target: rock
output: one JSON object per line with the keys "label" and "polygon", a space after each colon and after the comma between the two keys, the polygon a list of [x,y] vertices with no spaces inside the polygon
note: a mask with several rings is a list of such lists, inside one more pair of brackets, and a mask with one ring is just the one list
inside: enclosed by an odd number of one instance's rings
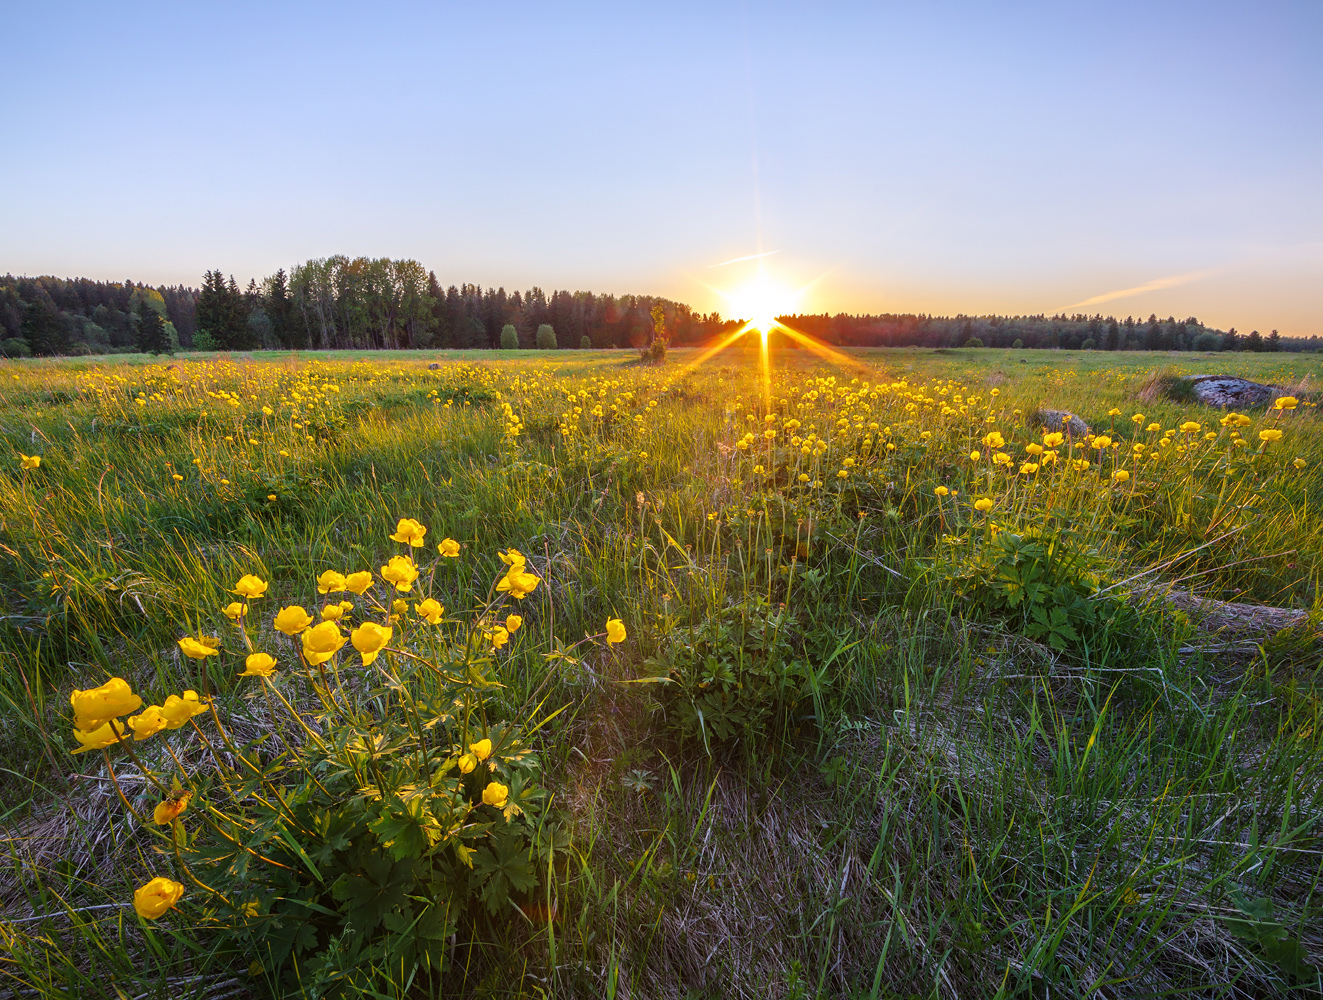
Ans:
{"label": "rock", "polygon": [[1196,375],[1189,378],[1194,396],[1200,403],[1221,408],[1248,407],[1267,404],[1279,396],[1287,393],[1278,387],[1256,383],[1238,377],[1207,375]]}
{"label": "rock", "polygon": [[1031,418],[1033,423],[1050,431],[1065,432],[1073,438],[1083,438],[1090,433],[1090,428],[1081,418],[1067,411],[1045,408],[1040,408]]}
{"label": "rock", "polygon": [[437,362],[432,362],[427,365],[428,370],[437,370],[442,366]]}

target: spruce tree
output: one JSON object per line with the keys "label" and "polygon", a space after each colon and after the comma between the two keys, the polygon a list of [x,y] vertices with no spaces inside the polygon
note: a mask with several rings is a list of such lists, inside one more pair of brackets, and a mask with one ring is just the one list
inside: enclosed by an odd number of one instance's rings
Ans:
{"label": "spruce tree", "polygon": [[140,352],[156,355],[171,353],[171,345],[165,324],[156,310],[144,301],[141,308],[136,336],[136,346]]}

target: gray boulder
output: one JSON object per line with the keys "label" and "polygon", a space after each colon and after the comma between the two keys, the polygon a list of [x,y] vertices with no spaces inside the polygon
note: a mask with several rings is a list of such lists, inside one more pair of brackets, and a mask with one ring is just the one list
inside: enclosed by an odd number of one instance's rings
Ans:
{"label": "gray boulder", "polygon": [[1256,383],[1238,377],[1205,375],[1190,376],[1191,390],[1198,401],[1206,405],[1222,408],[1252,407],[1269,403],[1279,396],[1286,395],[1286,391],[1278,387]]}
{"label": "gray boulder", "polygon": [[437,370],[442,366],[436,362],[432,362],[427,365],[428,370]]}
{"label": "gray boulder", "polygon": [[1081,418],[1067,411],[1047,408],[1040,408],[1031,416],[1031,422],[1050,431],[1063,432],[1074,438],[1083,438],[1090,433],[1090,428]]}

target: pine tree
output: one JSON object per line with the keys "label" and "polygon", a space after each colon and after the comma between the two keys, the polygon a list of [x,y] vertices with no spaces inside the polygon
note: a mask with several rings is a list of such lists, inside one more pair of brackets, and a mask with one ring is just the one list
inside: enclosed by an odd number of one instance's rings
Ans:
{"label": "pine tree", "polygon": [[156,310],[144,302],[141,308],[136,335],[136,346],[140,352],[156,355],[171,353],[171,344],[165,324]]}
{"label": "pine tree", "polygon": [[1280,336],[1277,330],[1273,329],[1265,342],[1264,350],[1271,352],[1275,352],[1280,351]]}
{"label": "pine tree", "polygon": [[1244,349],[1253,352],[1261,352],[1263,349],[1263,339],[1260,333],[1256,330],[1252,330],[1250,334],[1245,338]]}

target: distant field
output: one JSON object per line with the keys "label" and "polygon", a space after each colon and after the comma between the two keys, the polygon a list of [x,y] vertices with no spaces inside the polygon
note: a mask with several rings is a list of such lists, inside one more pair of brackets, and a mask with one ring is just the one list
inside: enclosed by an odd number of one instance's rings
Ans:
{"label": "distant field", "polygon": [[[0,721],[0,996],[488,996],[1288,996],[1323,990],[1321,613],[1323,355],[890,349],[762,352],[673,350],[664,366],[641,366],[634,351],[283,352],[0,362]],[[1229,414],[1184,401],[1175,375],[1235,374],[1284,387],[1283,406]],[[1043,406],[1079,415],[1092,433],[1057,436],[1034,416]],[[133,894],[156,877],[182,888],[159,914]],[[120,677],[134,695],[74,696]]]}

